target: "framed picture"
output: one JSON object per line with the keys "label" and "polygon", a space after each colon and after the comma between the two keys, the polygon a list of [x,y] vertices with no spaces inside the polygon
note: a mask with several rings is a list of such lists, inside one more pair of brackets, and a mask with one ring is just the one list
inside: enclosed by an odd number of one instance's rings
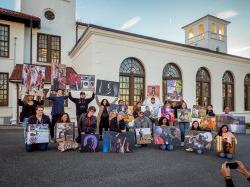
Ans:
{"label": "framed picture", "polygon": [[151,143],[153,138],[152,139],[151,130],[150,128],[137,128],[135,129],[136,137],[136,143],[139,144],[149,144]]}
{"label": "framed picture", "polygon": [[229,127],[230,132],[236,133],[239,134],[246,134],[246,127],[245,120],[245,116],[234,116],[228,115],[230,116],[224,115],[216,115],[217,127],[218,131],[220,127],[225,124],[226,125]]}
{"label": "framed picture", "polygon": [[72,122],[70,123],[56,123],[56,134],[55,132],[56,136],[56,142],[67,141],[74,141],[75,139],[74,127],[74,123]]}
{"label": "framed picture", "polygon": [[55,62],[54,61],[51,65],[51,90],[55,90],[54,91],[58,89],[65,90],[66,88],[66,65]]}

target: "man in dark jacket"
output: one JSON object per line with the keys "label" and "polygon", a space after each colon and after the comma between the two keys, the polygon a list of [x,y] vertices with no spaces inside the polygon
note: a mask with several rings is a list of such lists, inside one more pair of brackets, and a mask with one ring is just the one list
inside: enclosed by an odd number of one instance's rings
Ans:
{"label": "man in dark jacket", "polygon": [[[37,106],[36,109],[36,114],[32,116],[28,119],[28,129],[29,127],[29,123],[30,125],[35,124],[42,124],[50,126],[51,125],[50,118],[46,115],[43,114],[44,109],[43,106]],[[37,149],[41,150],[46,151],[48,147],[48,142],[46,143],[29,144],[26,141],[26,150],[27,152],[31,152],[36,149]]]}
{"label": "man in dark jacket", "polygon": [[93,91],[92,97],[87,99],[86,98],[85,92],[80,92],[80,98],[76,98],[72,97],[71,92],[69,92],[69,99],[73,102],[75,103],[76,109],[76,114],[78,126],[78,135],[80,135],[79,120],[79,119],[82,114],[86,114],[87,113],[88,105],[95,97],[95,93]]}
{"label": "man in dark jacket", "polygon": [[[56,92],[56,96],[51,96],[47,97],[47,99],[52,101],[53,102],[51,114],[52,116],[52,122],[50,126],[50,133],[52,141],[54,142],[54,128],[56,123],[61,115],[62,114],[64,113],[64,100],[65,100],[69,97],[67,96],[63,96],[63,90],[59,89]],[[67,93],[64,94],[67,95]]]}

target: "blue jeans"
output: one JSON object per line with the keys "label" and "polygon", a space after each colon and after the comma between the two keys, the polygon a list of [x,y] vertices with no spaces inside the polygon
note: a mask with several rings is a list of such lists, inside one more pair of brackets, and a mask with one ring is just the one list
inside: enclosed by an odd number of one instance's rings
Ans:
{"label": "blue jeans", "polygon": [[27,133],[25,132],[27,132],[28,118],[24,118],[23,122],[22,123],[22,124],[24,128],[24,138],[26,142]]}
{"label": "blue jeans", "polygon": [[31,152],[35,150],[47,151],[48,147],[48,143],[40,143],[38,144],[30,144],[32,145],[25,144],[26,150],[26,152]]}
{"label": "blue jeans", "polygon": [[181,142],[184,142],[185,138],[185,133],[186,131],[189,127],[190,123],[188,122],[181,122],[180,121],[179,126],[181,133]]}
{"label": "blue jeans", "polygon": [[218,154],[219,157],[230,159],[230,160],[233,159],[233,154],[221,152],[221,153]]}
{"label": "blue jeans", "polygon": [[172,151],[174,149],[173,145],[169,144],[162,144],[161,146],[160,144],[160,149],[163,150],[167,150]]}

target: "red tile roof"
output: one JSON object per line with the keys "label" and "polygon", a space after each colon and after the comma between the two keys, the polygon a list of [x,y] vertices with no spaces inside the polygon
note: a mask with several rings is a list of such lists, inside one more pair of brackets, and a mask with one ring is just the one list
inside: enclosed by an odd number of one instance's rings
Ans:
{"label": "red tile roof", "polygon": [[33,29],[34,28],[40,28],[40,22],[41,22],[40,18],[35,16],[19,12],[7,9],[1,8],[0,9],[0,19],[15,22],[22,23],[26,25],[26,26],[30,26],[31,20],[32,20]]}
{"label": "red tile roof", "polygon": [[[21,82],[22,80],[22,76],[23,64],[16,64],[16,67],[15,65],[14,69],[11,74],[10,79],[9,77],[10,82]],[[44,66],[46,67],[45,74],[45,83],[50,83],[51,81],[51,66]],[[70,76],[69,75],[74,73],[76,74],[75,70],[71,67],[67,67],[66,70],[66,78]],[[67,80],[68,82],[68,79]]]}

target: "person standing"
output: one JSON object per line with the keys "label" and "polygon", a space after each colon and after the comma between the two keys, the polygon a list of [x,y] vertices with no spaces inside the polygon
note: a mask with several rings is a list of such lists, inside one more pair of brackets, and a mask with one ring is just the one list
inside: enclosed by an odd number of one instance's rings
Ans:
{"label": "person standing", "polygon": [[[98,96],[96,96],[96,100],[97,104],[99,107],[99,111],[97,117],[97,128],[99,128],[100,142],[102,139],[103,129],[104,127],[105,131],[108,131],[109,127],[109,114],[111,110],[110,109],[110,105],[107,99],[103,99],[100,103]],[[116,104],[114,103],[119,99],[117,98],[112,102],[112,104]]]}
{"label": "person standing", "polygon": [[[185,134],[186,131],[189,127],[190,123],[188,122],[179,122],[179,126],[181,133],[181,144],[182,148],[184,146]],[[187,104],[184,102],[182,102],[180,110],[186,110],[187,108]]]}
{"label": "person standing", "polygon": [[53,103],[51,112],[52,118],[52,122],[50,126],[50,131],[51,141],[54,142],[54,128],[56,123],[60,117],[64,112],[64,100],[66,100],[68,98],[67,93],[67,91],[65,95],[67,96],[63,96],[63,90],[59,89],[57,89],[56,94],[55,96],[51,96],[47,97],[47,99],[52,101]]}
{"label": "person standing", "polygon": [[92,93],[92,97],[87,99],[86,100],[86,96],[85,92],[80,92],[80,98],[76,98],[72,97],[71,92],[69,92],[69,99],[73,102],[75,103],[76,109],[77,124],[78,128],[78,135],[80,135],[79,122],[80,115],[88,113],[87,112],[88,106],[91,101],[95,98],[95,92]]}
{"label": "person standing", "polygon": [[[50,118],[46,115],[43,114],[44,110],[43,106],[41,106],[37,105],[35,111],[35,115],[32,115],[28,120],[28,124],[46,124],[50,126],[51,122],[50,123]],[[46,151],[48,148],[48,143],[41,143],[28,145],[26,142],[26,150],[27,152],[31,152],[36,149],[43,150],[41,151]],[[27,133],[27,130],[26,131]]]}

